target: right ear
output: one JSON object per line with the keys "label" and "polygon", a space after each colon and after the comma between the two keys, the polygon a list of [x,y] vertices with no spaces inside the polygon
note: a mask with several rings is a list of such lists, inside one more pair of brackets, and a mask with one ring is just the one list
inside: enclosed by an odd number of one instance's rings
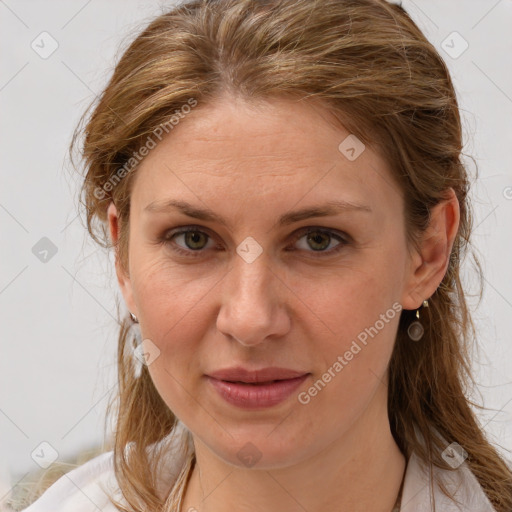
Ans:
{"label": "right ear", "polygon": [[118,251],[118,243],[119,239],[120,223],[117,209],[113,202],[111,202],[108,208],[107,212],[110,234],[115,250],[115,266],[117,278],[120,288],[129,311],[136,316],[139,316],[133,297],[133,291],[131,281],[127,271],[122,267]]}

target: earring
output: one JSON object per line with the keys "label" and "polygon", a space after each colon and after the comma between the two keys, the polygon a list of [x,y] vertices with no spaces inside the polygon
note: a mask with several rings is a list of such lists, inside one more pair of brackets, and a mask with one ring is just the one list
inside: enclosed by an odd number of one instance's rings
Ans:
{"label": "earring", "polygon": [[[414,341],[418,341],[423,337],[424,331],[423,326],[419,320],[420,316],[419,315],[419,307],[416,312],[416,316],[418,320],[415,321],[410,324],[407,331],[409,338]],[[428,300],[423,300],[423,307],[428,307]]]}
{"label": "earring", "polygon": [[135,378],[139,378],[141,374],[142,368],[142,363],[141,354],[143,353],[142,346],[142,337],[139,322],[136,316],[129,312],[132,323],[129,328],[129,333],[128,335],[131,339],[132,345],[131,350],[131,354],[134,366],[134,374]]}

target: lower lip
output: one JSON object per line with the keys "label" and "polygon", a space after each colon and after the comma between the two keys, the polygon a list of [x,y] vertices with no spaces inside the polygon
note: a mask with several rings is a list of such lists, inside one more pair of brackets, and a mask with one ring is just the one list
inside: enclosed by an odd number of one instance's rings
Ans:
{"label": "lower lip", "polygon": [[267,384],[255,385],[229,382],[212,378],[208,375],[207,377],[219,394],[223,398],[229,403],[236,406],[247,409],[264,408],[273,406],[285,400],[305,381],[309,374],[307,374],[296,378],[278,381]]}

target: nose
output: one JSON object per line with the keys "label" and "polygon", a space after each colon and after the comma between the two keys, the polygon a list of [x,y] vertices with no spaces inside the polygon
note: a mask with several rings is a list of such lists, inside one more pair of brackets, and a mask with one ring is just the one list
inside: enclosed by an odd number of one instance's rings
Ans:
{"label": "nose", "polygon": [[291,322],[284,301],[288,292],[286,285],[280,280],[264,254],[260,255],[256,260],[249,263],[237,254],[234,258],[231,269],[222,281],[221,303],[217,319],[217,329],[225,335],[233,338],[245,346],[256,346],[272,338],[283,336],[289,330]]}

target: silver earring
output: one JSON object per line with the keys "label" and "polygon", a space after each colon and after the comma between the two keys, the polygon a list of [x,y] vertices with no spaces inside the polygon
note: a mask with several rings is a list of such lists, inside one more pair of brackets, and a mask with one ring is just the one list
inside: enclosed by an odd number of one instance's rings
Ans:
{"label": "silver earring", "polygon": [[130,312],[130,317],[132,321],[129,330],[129,335],[132,341],[132,347],[131,347],[135,378],[139,378],[141,374],[142,368],[141,356],[142,338],[140,327],[137,317]]}
{"label": "silver earring", "polygon": [[[410,324],[407,331],[409,338],[415,341],[419,341],[423,336],[424,332],[424,328],[419,319],[420,318],[419,311],[419,307],[416,312],[416,316],[418,320],[415,321]],[[423,307],[428,307],[428,300],[423,300]]]}

